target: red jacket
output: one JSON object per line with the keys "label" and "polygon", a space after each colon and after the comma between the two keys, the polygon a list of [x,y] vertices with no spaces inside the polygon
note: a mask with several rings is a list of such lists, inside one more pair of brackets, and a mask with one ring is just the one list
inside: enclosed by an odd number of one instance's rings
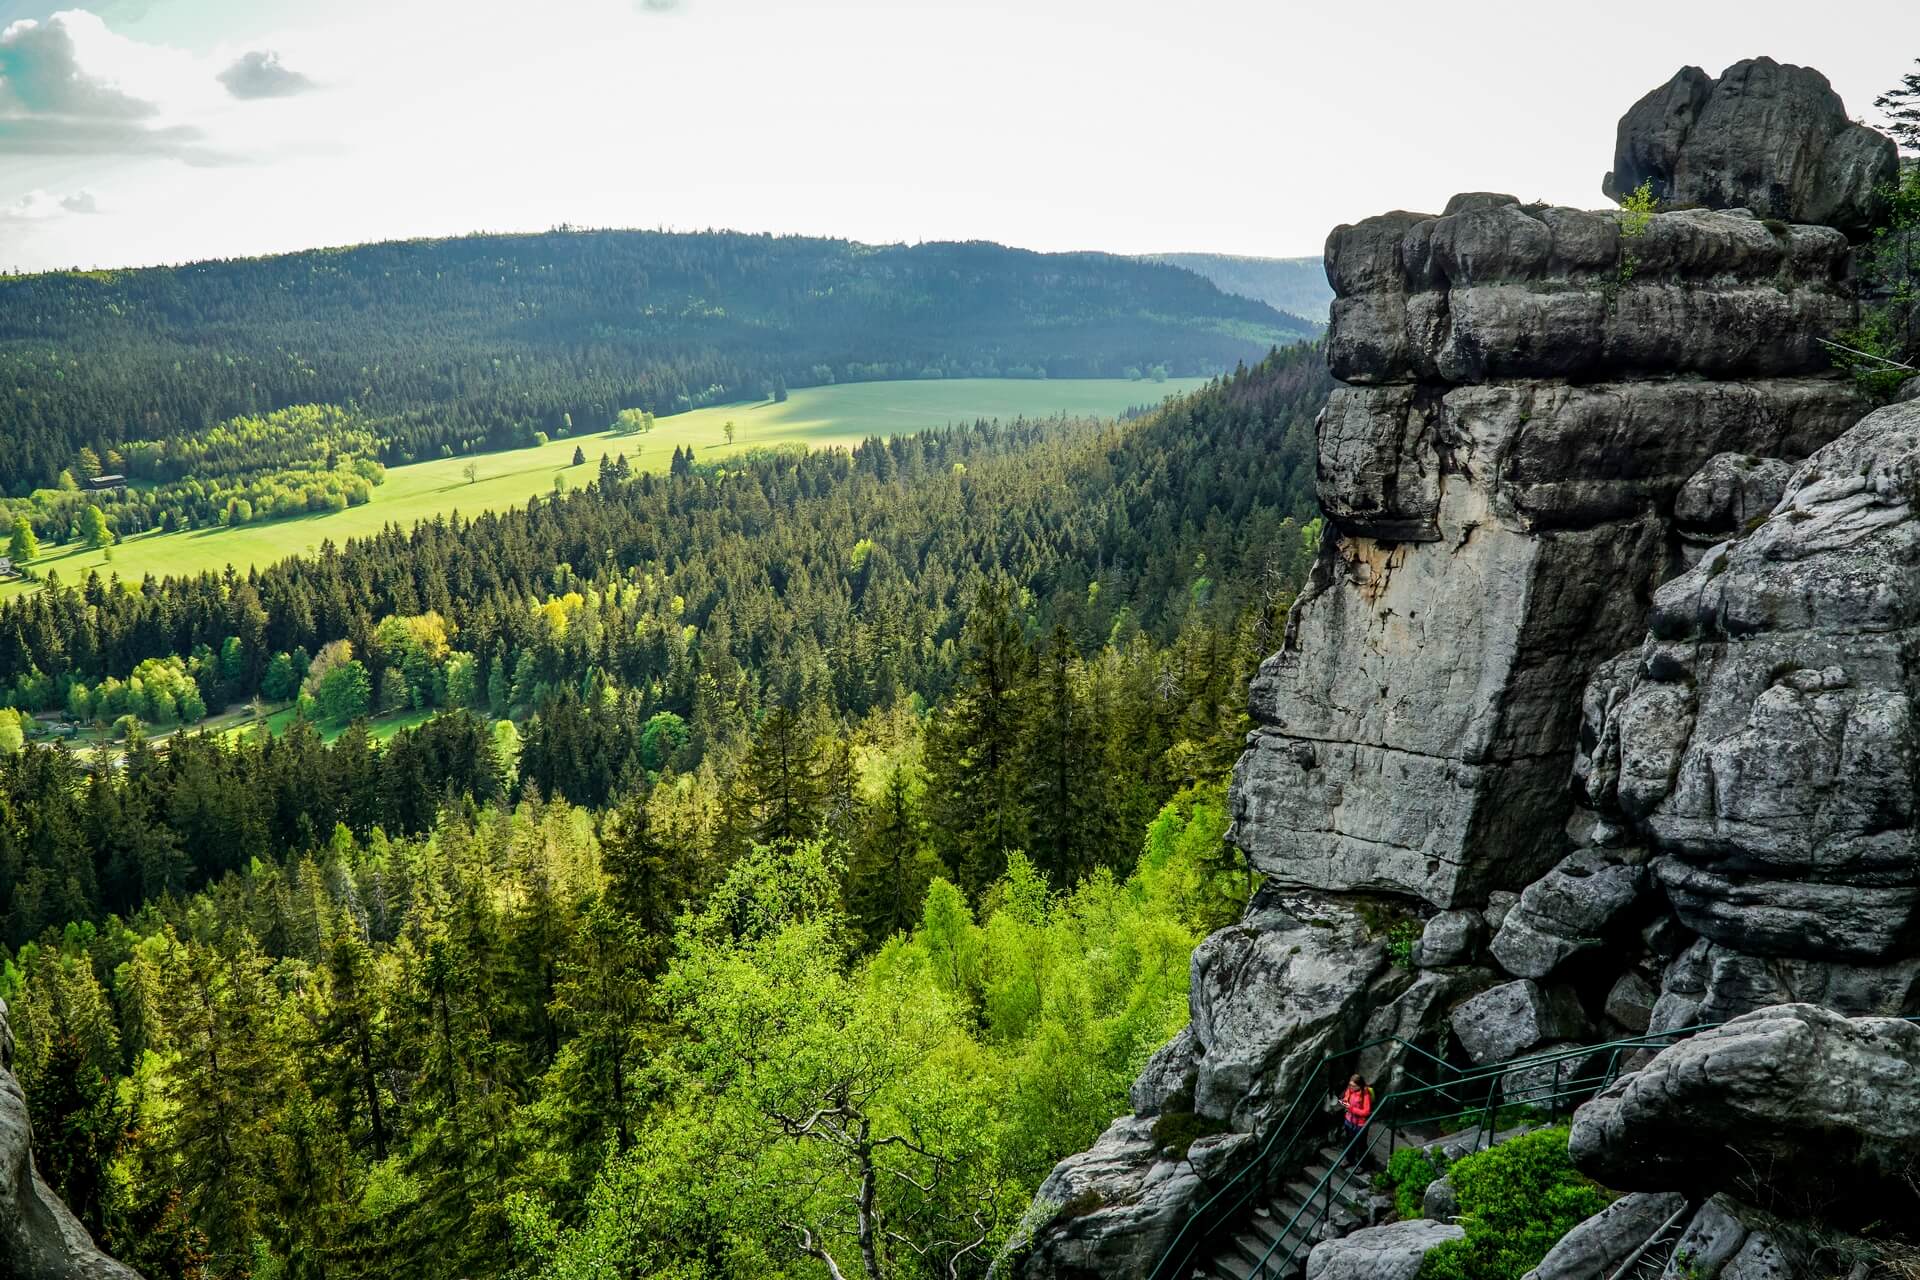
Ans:
{"label": "red jacket", "polygon": [[1342,1101],[1348,1120],[1356,1125],[1364,1125],[1370,1117],[1374,1104],[1373,1091],[1369,1088],[1358,1088],[1349,1086],[1343,1096]]}

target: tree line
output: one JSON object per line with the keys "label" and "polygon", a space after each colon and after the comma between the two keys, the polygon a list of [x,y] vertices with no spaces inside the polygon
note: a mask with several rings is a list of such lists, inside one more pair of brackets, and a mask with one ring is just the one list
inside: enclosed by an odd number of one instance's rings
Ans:
{"label": "tree line", "polygon": [[371,423],[388,466],[456,452],[524,446],[537,433],[603,427],[623,408],[665,413],[836,381],[949,376],[1111,376],[1161,363],[1177,374],[1213,373],[1307,333],[1304,326],[1178,269],[1101,254],[1040,255],[984,243],[870,247],[844,241],[731,233],[554,232],[393,243],[131,271],[54,273],[0,278],[0,378],[13,392],[0,405],[0,492],[16,496],[53,485],[86,447],[102,458],[129,443],[195,435],[220,423],[310,403],[342,406]]}

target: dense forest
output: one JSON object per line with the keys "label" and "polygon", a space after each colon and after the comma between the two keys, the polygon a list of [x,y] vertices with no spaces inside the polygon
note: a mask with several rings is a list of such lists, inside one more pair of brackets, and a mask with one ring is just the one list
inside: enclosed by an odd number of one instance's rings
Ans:
{"label": "dense forest", "polygon": [[[109,1247],[153,1277],[815,1276],[826,1264],[871,1277],[980,1276],[1050,1164],[1104,1126],[1143,1057],[1185,1019],[1186,954],[1252,887],[1224,834],[1223,779],[1244,733],[1243,691],[1314,551],[1310,424],[1329,387],[1317,351],[1298,348],[1126,424],[977,425],[809,455],[781,454],[597,483],[502,516],[398,531],[240,577],[55,586],[0,608],[5,674],[69,698],[232,698],[272,685],[304,711],[286,734],[131,736],[113,760],[27,743],[0,759],[0,894],[11,957],[2,969],[43,1173]],[[439,714],[377,745],[360,714],[414,702]],[[318,731],[332,716],[352,723],[330,746]]]}
{"label": "dense forest", "polygon": [[982,242],[871,246],[845,241],[718,232],[561,232],[403,242],[166,268],[0,277],[0,381],[11,393],[0,405],[0,493],[17,496],[55,484],[86,448],[101,461],[133,444],[191,437],[215,424],[299,405],[336,405],[368,421],[388,465],[481,448],[526,445],[535,432],[605,427],[622,408],[662,413],[837,381],[948,376],[1119,376],[1160,364],[1176,375],[1214,373],[1309,332],[1310,327],[1177,268],[1098,253],[1038,254]]}

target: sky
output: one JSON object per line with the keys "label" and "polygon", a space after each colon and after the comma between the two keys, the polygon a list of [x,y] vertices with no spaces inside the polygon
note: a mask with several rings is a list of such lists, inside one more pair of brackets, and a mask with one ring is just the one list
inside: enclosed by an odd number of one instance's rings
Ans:
{"label": "sky", "polygon": [[1920,57],[1920,6],[1903,0],[1838,0],[1812,11],[1800,0],[1680,0],[1629,9],[1546,3],[1241,0],[660,0],[92,0],[88,8],[0,0],[0,270],[141,265],[482,230],[541,230],[558,224],[790,232],[885,242],[983,238],[1042,250],[1207,251],[1276,256],[1317,254],[1331,226],[1392,208],[1437,210],[1454,190],[1501,190],[1526,198],[1596,207],[1619,114],[1684,64],[1717,72],[1739,58],[1764,54],[1822,69],[1857,118]]}

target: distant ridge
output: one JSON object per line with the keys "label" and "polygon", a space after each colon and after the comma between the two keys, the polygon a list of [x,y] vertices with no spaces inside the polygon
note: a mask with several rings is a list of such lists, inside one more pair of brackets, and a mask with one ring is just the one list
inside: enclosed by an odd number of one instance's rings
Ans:
{"label": "distant ridge", "polygon": [[1225,292],[1266,303],[1278,311],[1297,317],[1318,328],[1325,325],[1333,293],[1326,281],[1322,257],[1275,258],[1205,253],[1169,253],[1142,256],[1143,260],[1183,267],[1205,277]]}

